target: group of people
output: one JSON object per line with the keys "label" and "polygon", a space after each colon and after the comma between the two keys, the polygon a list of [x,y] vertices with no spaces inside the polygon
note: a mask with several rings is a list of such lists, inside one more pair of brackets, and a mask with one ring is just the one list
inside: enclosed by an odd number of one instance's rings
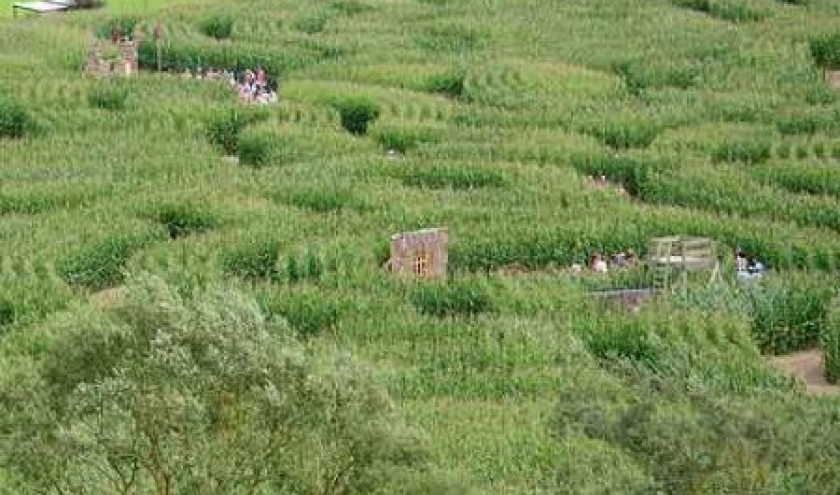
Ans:
{"label": "group of people", "polygon": [[766,270],[766,266],[754,256],[748,256],[738,247],[735,254],[735,264],[736,274],[739,279],[745,280],[749,279],[760,278]]}
{"label": "group of people", "polygon": [[255,70],[247,69],[243,71],[219,70],[212,68],[204,69],[200,67],[194,72],[187,69],[182,74],[183,79],[193,79],[225,82],[237,90],[240,100],[246,103],[259,104],[275,104],[278,100],[278,95],[276,85],[269,81],[265,69],[258,65]]}
{"label": "group of people", "polygon": [[[589,271],[596,273],[605,273],[609,272],[610,268],[617,269],[629,269],[636,265],[637,261],[637,256],[633,250],[618,252],[607,258],[597,251],[590,256],[588,267]],[[579,264],[573,264],[571,270],[575,273],[581,273],[583,270],[583,266]]]}

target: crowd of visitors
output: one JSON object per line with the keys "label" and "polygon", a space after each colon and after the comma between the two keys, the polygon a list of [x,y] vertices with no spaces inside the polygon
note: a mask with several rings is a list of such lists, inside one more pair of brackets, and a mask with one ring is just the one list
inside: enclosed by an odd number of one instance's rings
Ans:
{"label": "crowd of visitors", "polygon": [[[601,253],[597,252],[593,253],[590,257],[588,265],[589,272],[597,273],[608,273],[610,269],[629,269],[636,265],[637,261],[637,256],[633,250],[629,250],[614,254],[608,258],[604,257]],[[583,272],[583,266],[579,264],[572,264],[572,270],[575,274]]]}
{"label": "crowd of visitors", "polygon": [[254,104],[275,104],[278,100],[278,89],[275,83],[268,79],[266,71],[259,65],[255,70],[248,69],[244,70],[218,70],[214,68],[197,68],[194,72],[187,69],[182,74],[183,79],[192,79],[224,82],[237,91],[241,101]]}
{"label": "crowd of visitors", "polygon": [[738,247],[735,254],[735,267],[737,277],[742,280],[761,278],[766,270],[765,264],[753,256],[748,256]]}

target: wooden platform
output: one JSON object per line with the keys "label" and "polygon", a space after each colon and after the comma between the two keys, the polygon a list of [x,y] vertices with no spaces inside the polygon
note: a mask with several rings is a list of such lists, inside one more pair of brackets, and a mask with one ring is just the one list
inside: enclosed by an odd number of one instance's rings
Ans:
{"label": "wooden platform", "polygon": [[49,1],[27,2],[17,2],[12,4],[13,17],[17,17],[18,11],[22,10],[40,14],[51,13],[65,11],[75,8],[76,6],[75,2],[68,0],[63,1]]}

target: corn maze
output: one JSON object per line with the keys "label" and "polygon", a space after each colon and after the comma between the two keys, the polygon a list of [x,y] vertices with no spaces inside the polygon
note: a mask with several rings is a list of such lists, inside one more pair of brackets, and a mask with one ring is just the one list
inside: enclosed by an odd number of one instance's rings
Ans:
{"label": "corn maze", "polygon": [[[430,448],[416,490],[386,493],[779,493],[837,493],[837,397],[807,398],[805,385],[768,364],[769,356],[816,349],[823,353],[830,382],[840,374],[840,328],[835,310],[840,266],[840,94],[826,82],[823,72],[840,68],[840,4],[832,0],[590,0],[585,2],[522,0],[207,0],[199,2],[109,2],[104,9],[14,20],[0,18],[0,368],[21,358],[42,364],[64,321],[83,321],[87,310],[110,322],[95,298],[144,276],[158,276],[181,295],[222,285],[245,295],[267,322],[288,325],[306,349],[339,349],[366,363],[402,421],[421,432]],[[645,255],[650,239],[674,235],[707,238],[716,245],[722,282],[688,276],[686,293],[655,295],[632,314],[593,302],[589,292],[651,288],[651,276],[643,267],[574,276],[567,269],[596,253],[636,252]],[[85,76],[83,69],[92,37],[124,23],[162,31],[160,48],[148,38],[139,45],[140,73],[130,78]],[[381,268],[390,258],[389,236],[439,226],[449,231],[447,276],[432,279],[396,276]],[[267,108],[245,108],[225,85],[180,79],[178,72],[203,68],[259,67],[278,77],[280,102]],[[0,489],[29,494],[31,480],[9,454],[20,446],[0,439]],[[771,266],[761,283],[745,287],[735,277],[733,255],[737,247]],[[12,375],[0,379],[0,416],[12,410],[3,388]],[[364,484],[321,493],[375,493]],[[158,493],[149,485],[109,493]],[[591,179],[602,176],[616,188],[593,188]]]}

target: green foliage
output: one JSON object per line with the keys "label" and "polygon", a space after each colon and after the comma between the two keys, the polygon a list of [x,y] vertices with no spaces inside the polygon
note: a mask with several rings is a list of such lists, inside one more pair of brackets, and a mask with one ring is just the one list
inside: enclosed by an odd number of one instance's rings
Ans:
{"label": "green foliage", "polygon": [[834,69],[840,67],[840,33],[835,33],[818,37],[812,37],[809,41],[809,52],[816,65],[824,69]]}
{"label": "green foliage", "polygon": [[444,284],[434,283],[427,283],[417,286],[411,294],[411,301],[420,313],[432,316],[441,317],[472,316],[493,311],[494,307],[493,302],[487,290],[479,280],[456,279]]}
{"label": "green foliage", "polygon": [[124,279],[124,269],[131,256],[150,240],[146,237],[126,234],[114,234],[101,240],[78,246],[57,262],[57,270],[65,281],[71,285],[84,287],[96,291],[119,285]]}
{"label": "green foliage", "polygon": [[370,11],[374,9],[373,7],[359,0],[337,0],[330,3],[330,8],[346,16],[350,16]]}
{"label": "green foliage", "polygon": [[474,51],[480,47],[482,37],[478,31],[473,28],[466,25],[453,23],[451,24],[440,24],[425,28],[423,32],[417,39],[419,45],[423,48],[429,51],[463,53]]}
{"label": "green foliage", "polygon": [[291,326],[302,336],[309,337],[327,331],[333,330],[338,322],[341,314],[341,305],[324,294],[314,292],[305,292],[285,295],[273,298],[268,302],[270,314],[275,314],[288,321]]}
{"label": "green foliage", "polygon": [[603,175],[612,182],[619,184],[632,196],[637,196],[645,186],[649,175],[668,168],[668,163],[656,161],[643,162],[631,157],[625,156],[600,153],[580,153],[572,156],[571,163],[574,168],[583,174],[595,177]]}
{"label": "green foliage", "polygon": [[395,150],[404,154],[415,148],[421,143],[434,141],[435,139],[427,130],[420,128],[405,126],[377,126],[373,133],[374,137],[382,146],[385,150]]}
{"label": "green foliage", "polygon": [[218,222],[217,218],[211,213],[193,204],[185,203],[171,203],[161,205],[155,208],[152,217],[155,221],[164,225],[171,239],[175,239],[184,236],[208,231],[217,226]]}
{"label": "green foliage", "polygon": [[716,162],[741,162],[749,164],[756,164],[764,162],[771,158],[771,154],[772,146],[770,142],[765,140],[740,140],[738,141],[727,141],[720,144],[712,153],[712,160]]}
{"label": "green foliage", "polygon": [[826,378],[829,383],[837,383],[840,378],[840,310],[836,305],[836,299],[827,313],[826,319],[826,323],[820,336],[820,344],[823,352]]}
{"label": "green foliage", "polygon": [[117,111],[125,109],[126,104],[129,94],[128,88],[124,84],[110,81],[97,83],[90,91],[88,95],[88,102],[92,107],[106,110]]}
{"label": "green foliage", "polygon": [[253,123],[263,120],[267,117],[267,113],[263,111],[236,108],[216,112],[210,120],[207,129],[208,138],[211,143],[219,148],[227,155],[236,155],[238,151],[239,145],[240,134],[245,127]]}
{"label": "green foliage", "polygon": [[428,455],[417,433],[401,424],[392,412],[386,392],[374,384],[368,373],[353,359],[303,347],[281,320],[268,326],[253,301],[235,292],[218,288],[182,295],[155,277],[133,280],[123,302],[107,315],[78,311],[53,326],[42,356],[3,357],[6,374],[0,384],[0,413],[3,430],[14,433],[3,437],[2,464],[18,472],[29,491],[120,493],[224,492],[233,495],[272,489],[287,493],[313,493],[328,485],[344,494],[402,493],[423,478],[428,482],[437,478],[428,469]]}
{"label": "green foliage", "polygon": [[466,73],[460,72],[440,73],[428,77],[424,83],[424,89],[429,92],[441,94],[454,99],[461,98],[465,93]]}
{"label": "green foliage", "polygon": [[280,246],[278,242],[270,239],[248,239],[241,244],[223,251],[221,258],[221,265],[224,272],[231,275],[253,280],[262,279],[272,281],[278,279],[280,272],[278,264]]}
{"label": "green foliage", "polygon": [[747,293],[754,337],[762,352],[774,354],[783,354],[805,349],[818,343],[825,328],[829,305],[833,297],[832,287],[821,280],[811,280],[801,277],[782,280],[772,279],[760,285],[747,287]]}
{"label": "green foliage", "polygon": [[219,40],[230,39],[233,32],[234,18],[229,15],[214,15],[204,19],[199,26],[202,33],[207,36]]}
{"label": "green foliage", "polygon": [[616,123],[606,123],[589,129],[588,132],[594,136],[604,144],[614,149],[623,150],[633,148],[643,149],[649,147],[656,138],[659,132],[658,127],[653,123],[642,121],[634,121],[636,122]]}
{"label": "green foliage", "polygon": [[319,213],[325,213],[339,211],[345,208],[358,208],[362,206],[352,194],[346,190],[333,188],[302,188],[280,196],[276,199],[292,205]]}
{"label": "green foliage", "polygon": [[758,10],[737,0],[671,0],[675,5],[704,13],[717,18],[735,23],[760,21],[766,18],[768,14],[766,12]]}
{"label": "green foliage", "polygon": [[365,135],[369,125],[379,117],[380,111],[379,105],[373,100],[365,97],[358,96],[339,99],[333,102],[333,105],[339,113],[342,127],[353,135]]}
{"label": "green foliage", "polygon": [[425,187],[433,189],[447,188],[458,189],[472,189],[486,187],[503,187],[507,185],[508,181],[502,173],[492,170],[471,166],[439,165],[408,167],[400,170],[399,174],[405,185],[416,187]]}
{"label": "green foliage", "polygon": [[237,149],[240,164],[257,168],[265,166],[271,162],[272,152],[273,148],[277,145],[274,132],[269,129],[263,128],[252,128],[246,130],[239,135]]}
{"label": "green foliage", "polygon": [[131,37],[140,21],[139,19],[133,16],[123,16],[119,17],[114,17],[109,19],[98,27],[95,34],[102,39],[110,39],[113,33],[117,32],[126,37]]}
{"label": "green foliage", "polygon": [[299,31],[311,35],[323,32],[326,27],[328,19],[325,15],[317,15],[315,16],[304,17],[294,21],[294,28]]}
{"label": "green foliage", "polygon": [[34,122],[24,106],[12,100],[0,97],[0,139],[5,138],[20,138],[34,130]]}

